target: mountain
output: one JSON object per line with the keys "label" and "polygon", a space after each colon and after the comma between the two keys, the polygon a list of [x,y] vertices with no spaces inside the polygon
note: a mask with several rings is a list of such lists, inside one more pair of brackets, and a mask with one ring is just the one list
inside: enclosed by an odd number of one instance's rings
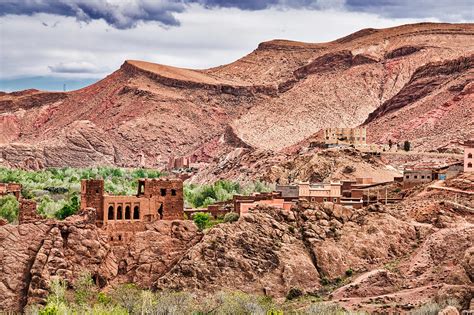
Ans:
{"label": "mountain", "polygon": [[262,150],[278,154],[313,136],[324,127],[352,127],[364,124],[368,127],[368,140],[377,143],[410,140],[415,149],[424,151],[457,149],[467,138],[474,136],[473,68],[474,44],[474,24],[445,24],[423,23],[384,29],[365,29],[332,42],[316,44],[277,40],[262,43],[250,54],[230,64],[205,70],[191,70],[132,60],[125,61],[121,68],[97,83],[73,92],[56,93],[33,90],[0,94],[0,164],[35,168],[39,167],[108,165],[137,166],[144,161],[146,166],[161,167],[172,156],[192,155],[200,162],[211,163],[238,147],[253,151]]}

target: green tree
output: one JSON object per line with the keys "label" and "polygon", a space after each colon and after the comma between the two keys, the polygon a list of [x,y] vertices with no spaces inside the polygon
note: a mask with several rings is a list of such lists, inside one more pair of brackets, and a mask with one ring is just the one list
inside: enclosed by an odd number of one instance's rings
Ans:
{"label": "green tree", "polygon": [[193,215],[193,220],[197,226],[201,231],[205,229],[208,226],[211,219],[211,216],[207,213],[197,213]]}
{"label": "green tree", "polygon": [[19,204],[17,200],[14,196],[10,195],[8,195],[1,198],[0,199],[0,217],[1,217],[5,218],[9,223],[13,222],[17,219],[18,215],[19,208]]}
{"label": "green tree", "polygon": [[60,210],[55,213],[55,217],[58,219],[62,220],[69,216],[73,215],[73,214],[77,213],[77,212],[79,208],[79,199],[78,197],[75,193],[71,198],[69,202],[64,205]]}

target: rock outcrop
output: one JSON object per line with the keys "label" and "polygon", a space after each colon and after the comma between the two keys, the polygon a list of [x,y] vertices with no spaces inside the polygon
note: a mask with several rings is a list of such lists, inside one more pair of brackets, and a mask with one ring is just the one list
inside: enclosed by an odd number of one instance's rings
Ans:
{"label": "rock outcrop", "polygon": [[87,209],[79,215],[70,217],[63,221],[47,220],[17,225],[8,224],[0,227],[0,255],[2,263],[0,269],[0,292],[3,298],[0,302],[0,310],[20,312],[27,304],[44,303],[52,279],[61,278],[72,284],[84,272],[91,274],[96,285],[101,288],[108,285],[133,282],[142,287],[149,287],[160,275],[164,275],[184,254],[187,250],[200,240],[201,235],[192,221],[159,221],[147,225],[145,231],[136,233],[134,241],[130,244],[116,245],[109,244],[107,232],[95,226],[95,209]]}

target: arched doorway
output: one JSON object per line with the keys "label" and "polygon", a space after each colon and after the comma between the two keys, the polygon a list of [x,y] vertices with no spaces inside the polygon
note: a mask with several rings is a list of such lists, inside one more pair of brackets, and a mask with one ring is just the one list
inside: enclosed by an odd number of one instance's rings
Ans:
{"label": "arched doorway", "polygon": [[108,211],[108,220],[114,220],[114,208],[113,206],[109,206]]}
{"label": "arched doorway", "polygon": [[134,220],[138,220],[140,219],[140,215],[139,206],[135,206],[134,208],[133,217]]}
{"label": "arched doorway", "polygon": [[127,205],[125,209],[125,220],[130,220],[131,218],[131,211],[130,206]]}
{"label": "arched doorway", "polygon": [[117,209],[117,218],[115,219],[119,220],[122,220],[123,216],[122,215],[122,206],[118,206]]}

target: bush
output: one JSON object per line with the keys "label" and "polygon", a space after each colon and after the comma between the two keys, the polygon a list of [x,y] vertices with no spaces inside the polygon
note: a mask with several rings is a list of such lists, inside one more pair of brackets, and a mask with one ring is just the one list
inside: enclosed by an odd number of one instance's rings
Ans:
{"label": "bush", "polygon": [[83,272],[78,278],[75,282],[74,284],[75,294],[75,299],[77,304],[82,305],[86,304],[91,300],[94,295],[94,283],[92,279],[91,274],[88,272]]}
{"label": "bush", "polygon": [[211,219],[211,216],[207,213],[195,213],[192,218],[194,222],[201,231],[205,229],[209,224]]}
{"label": "bush", "polygon": [[73,195],[68,203],[63,206],[60,210],[55,213],[55,217],[58,219],[62,220],[71,215],[76,214],[79,209],[79,199],[77,195]]}
{"label": "bush", "polygon": [[349,277],[353,275],[353,270],[351,268],[347,270],[346,269],[345,274],[348,278]]}
{"label": "bush", "polygon": [[15,197],[11,195],[6,195],[8,196],[1,197],[0,200],[0,217],[4,218],[5,219],[9,222],[11,223],[18,219],[19,205],[19,203]]}
{"label": "bush", "polygon": [[348,314],[343,308],[336,304],[332,303],[328,303],[318,302],[319,303],[314,303],[310,305],[306,311],[306,314],[313,315],[331,315]]}
{"label": "bush", "polygon": [[291,288],[288,292],[286,298],[288,300],[292,300],[296,298],[300,297],[304,294],[303,293],[299,288]]}
{"label": "bush", "polygon": [[226,214],[225,215],[223,221],[227,223],[229,222],[233,222],[238,221],[239,217],[239,214],[235,212],[230,212]]}

